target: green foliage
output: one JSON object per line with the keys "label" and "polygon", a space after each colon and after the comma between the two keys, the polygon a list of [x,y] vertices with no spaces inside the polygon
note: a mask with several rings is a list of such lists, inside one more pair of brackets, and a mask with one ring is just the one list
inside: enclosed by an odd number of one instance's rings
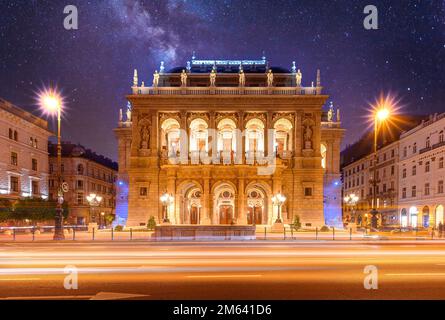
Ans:
{"label": "green foliage", "polygon": [[115,217],[114,215],[106,215],[105,218],[106,224],[109,225],[114,221]]}
{"label": "green foliage", "polygon": [[301,230],[301,223],[299,215],[295,215],[294,220],[292,226],[297,232],[300,228]]}
{"label": "green foliage", "polygon": [[147,228],[149,230],[154,230],[156,226],[156,221],[154,216],[151,216],[149,220],[148,219]]}
{"label": "green foliage", "polygon": [[330,228],[329,227],[325,225],[326,226],[321,227],[319,231],[322,232],[329,232],[330,230]]}
{"label": "green foliage", "polygon": [[[0,222],[9,221],[18,221],[29,220],[33,222],[39,222],[51,220],[54,220],[56,212],[57,202],[40,199],[33,199],[30,198],[26,199],[19,200],[13,204],[8,207],[4,207],[0,208]],[[63,215],[65,219],[67,218],[69,213],[69,209],[67,203],[65,202],[62,207],[63,207]]]}
{"label": "green foliage", "polygon": [[114,230],[117,232],[122,232],[124,228],[122,225],[117,225]]}

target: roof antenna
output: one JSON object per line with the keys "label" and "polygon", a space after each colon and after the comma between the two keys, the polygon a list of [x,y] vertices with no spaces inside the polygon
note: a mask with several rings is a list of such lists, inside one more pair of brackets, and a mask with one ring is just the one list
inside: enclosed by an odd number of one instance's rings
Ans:
{"label": "roof antenna", "polygon": [[263,49],[262,56],[262,60],[265,61],[266,59],[265,52]]}
{"label": "roof antenna", "polygon": [[196,58],[195,50],[194,52],[193,50],[192,56],[192,60],[195,60]]}

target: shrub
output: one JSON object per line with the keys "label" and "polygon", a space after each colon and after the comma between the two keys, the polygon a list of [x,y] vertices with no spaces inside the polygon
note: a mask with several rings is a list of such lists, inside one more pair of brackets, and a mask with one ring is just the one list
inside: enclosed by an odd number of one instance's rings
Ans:
{"label": "shrub", "polygon": [[320,228],[320,232],[326,232],[330,231],[330,228],[327,226],[325,225]]}
{"label": "shrub", "polygon": [[154,230],[156,226],[156,223],[154,215],[153,217],[152,215],[148,221],[147,226],[148,231],[149,230]]}
{"label": "shrub", "polygon": [[118,232],[119,232],[123,231],[124,227],[121,225],[117,225],[114,230]]}
{"label": "shrub", "polygon": [[293,223],[292,226],[297,232],[301,227],[301,223],[299,215],[295,215]]}

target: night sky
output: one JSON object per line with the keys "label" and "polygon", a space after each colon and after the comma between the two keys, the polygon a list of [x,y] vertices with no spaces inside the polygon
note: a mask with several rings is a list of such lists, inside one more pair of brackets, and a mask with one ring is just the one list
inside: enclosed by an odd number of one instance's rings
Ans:
{"label": "night sky", "polygon": [[[383,91],[397,93],[405,106],[402,112],[424,114],[445,111],[445,0],[436,1],[318,0],[239,0],[91,0],[0,0],[0,96],[29,111],[36,111],[35,92],[45,86],[56,84],[63,89],[68,108],[63,125],[64,140],[82,144],[116,160],[117,152],[116,142],[112,130],[117,124],[119,108],[125,108],[125,95],[129,93],[134,68],[138,69],[140,79],[151,85],[153,71],[159,68],[160,61],[164,59],[167,69],[185,64],[195,50],[197,58],[239,59],[260,58],[264,50],[271,65],[290,68],[293,60],[303,72],[303,86],[315,80],[316,68],[321,70],[322,84],[336,106],[341,108],[344,127],[348,129],[345,145],[358,139],[363,130],[363,114],[369,103]],[[79,12],[79,30],[69,32],[63,28],[64,7],[70,4],[77,5]],[[370,3],[379,8],[379,30],[365,30],[363,26],[363,8]]]}

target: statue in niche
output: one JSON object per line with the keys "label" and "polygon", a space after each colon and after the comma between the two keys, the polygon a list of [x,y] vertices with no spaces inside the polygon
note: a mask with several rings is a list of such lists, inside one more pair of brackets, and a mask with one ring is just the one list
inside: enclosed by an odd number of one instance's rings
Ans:
{"label": "statue in niche", "polygon": [[337,119],[336,117],[337,122],[340,122],[341,120],[340,114],[340,110],[338,107],[337,112]]}
{"label": "statue in niche", "polygon": [[187,74],[185,70],[182,70],[181,77],[181,85],[182,87],[186,87],[187,85]]}
{"label": "statue in niche", "polygon": [[244,87],[245,85],[245,74],[243,70],[241,68],[239,75],[239,83],[240,87]]}
{"label": "statue in niche", "polygon": [[270,68],[267,74],[267,81],[268,87],[272,87],[273,86],[274,76],[274,75],[271,69]]}
{"label": "statue in niche", "polygon": [[302,74],[299,68],[296,74],[296,85],[297,87],[301,87],[302,81]]}
{"label": "statue in niche", "polygon": [[216,82],[216,73],[215,69],[212,69],[212,70],[210,74],[210,86],[213,87],[215,86]]}
{"label": "statue in niche", "polygon": [[307,149],[312,149],[312,140],[313,132],[312,127],[309,122],[305,125],[304,134],[304,148]]}
{"label": "statue in niche", "polygon": [[330,105],[329,110],[327,115],[328,121],[328,122],[332,122],[333,121],[334,113],[334,109],[333,102],[330,102]]}
{"label": "statue in niche", "polygon": [[157,70],[156,70],[154,74],[153,75],[153,87],[158,87],[159,83],[160,76]]}
{"label": "statue in niche", "polygon": [[141,149],[149,149],[150,143],[150,133],[149,126],[147,125],[143,125],[140,130],[141,146],[140,144]]}
{"label": "statue in niche", "polygon": [[131,122],[132,120],[132,116],[131,105],[129,101],[127,104],[126,118],[127,122]]}

